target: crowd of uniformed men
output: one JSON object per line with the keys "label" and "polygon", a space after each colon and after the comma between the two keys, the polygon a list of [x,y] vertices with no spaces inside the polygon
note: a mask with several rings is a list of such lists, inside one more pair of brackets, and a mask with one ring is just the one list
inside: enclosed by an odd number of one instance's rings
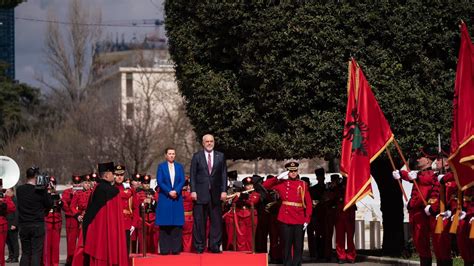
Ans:
{"label": "crowd of uniformed men", "polygon": [[[339,263],[355,261],[356,255],[353,239],[355,224],[355,206],[343,211],[345,188],[345,179],[336,174],[331,176],[331,183],[325,183],[325,170],[319,167],[315,172],[318,184],[310,187],[309,178],[299,178],[297,182],[287,182],[270,174],[266,178],[255,175],[244,178],[241,182],[237,181],[237,171],[228,172],[229,189],[223,209],[224,232],[223,243],[223,250],[251,251],[269,253],[270,262],[281,263],[284,256],[283,250],[292,250],[282,246],[280,224],[303,224],[307,234],[309,254],[312,259],[322,261],[331,261],[333,228],[336,234],[336,255]],[[474,241],[469,236],[469,230],[474,219],[473,188],[468,188],[463,194],[459,193],[452,173],[445,160],[424,150],[419,156],[417,171],[398,170],[393,172],[393,177],[411,182],[417,181],[418,189],[413,188],[411,197],[408,203],[409,220],[413,230],[413,240],[422,265],[431,265],[430,236],[433,249],[438,265],[452,265],[451,238],[455,236],[460,253],[466,264],[471,266],[474,261]],[[115,170],[115,185],[120,191],[119,196],[123,204],[123,218],[128,237],[127,242],[129,253],[142,253],[143,239],[148,253],[159,253],[158,241],[160,229],[155,224],[155,213],[159,187],[150,188],[151,175],[135,174],[127,177],[124,165],[116,165]],[[71,264],[79,234],[82,221],[97,177],[95,173],[83,175],[72,175],[72,186],[63,192],[61,198],[57,197],[52,208],[45,218],[46,230],[43,257],[44,265],[59,265],[59,246],[62,223],[65,222],[67,243],[67,265]],[[182,233],[182,251],[192,253],[193,203],[188,176],[182,192],[185,220]],[[0,260],[4,258],[3,252],[8,229],[6,216],[15,211],[9,193],[0,202],[0,227],[2,234],[0,241]],[[296,239],[293,252],[303,251],[303,235],[292,234]],[[439,216],[443,217],[442,230],[435,233],[436,221]],[[8,262],[15,262],[18,258],[18,252],[11,250]],[[285,166],[289,172],[296,171],[298,164],[293,162]],[[438,170],[432,169],[432,161],[436,162]],[[63,221],[61,212],[64,212],[65,221]],[[457,228],[452,228],[453,223],[457,223]]]}

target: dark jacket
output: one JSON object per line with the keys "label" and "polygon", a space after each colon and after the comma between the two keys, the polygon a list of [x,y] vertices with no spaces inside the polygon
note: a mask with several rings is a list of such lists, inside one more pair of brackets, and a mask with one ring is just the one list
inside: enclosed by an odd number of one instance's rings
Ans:
{"label": "dark jacket", "polygon": [[220,201],[220,196],[222,192],[226,192],[227,188],[227,170],[225,157],[223,153],[214,150],[213,158],[213,162],[211,174],[209,174],[206,156],[204,150],[201,150],[193,155],[191,163],[190,176],[191,192],[197,192],[197,204],[206,204],[211,201],[217,205]]}

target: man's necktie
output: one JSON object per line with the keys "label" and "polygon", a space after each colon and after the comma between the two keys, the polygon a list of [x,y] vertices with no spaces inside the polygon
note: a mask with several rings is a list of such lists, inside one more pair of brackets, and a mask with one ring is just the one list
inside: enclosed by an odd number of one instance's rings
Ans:
{"label": "man's necktie", "polygon": [[212,169],[211,155],[212,154],[208,153],[208,160],[207,165],[208,163],[208,169],[209,175],[211,175]]}

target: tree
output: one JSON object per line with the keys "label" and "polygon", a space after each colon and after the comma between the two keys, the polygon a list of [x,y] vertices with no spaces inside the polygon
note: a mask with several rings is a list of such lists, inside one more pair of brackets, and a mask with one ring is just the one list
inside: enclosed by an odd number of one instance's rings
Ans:
{"label": "tree", "polygon": [[101,29],[100,25],[101,19],[100,9],[93,12],[91,8],[86,8],[82,0],[73,0],[69,6],[68,24],[65,31],[61,28],[63,25],[55,22],[55,17],[52,11],[48,14],[52,21],[48,23],[45,45],[45,58],[50,70],[51,80],[42,77],[38,80],[49,89],[51,90],[58,101],[58,107],[62,107],[65,110],[73,109],[81,102],[85,100],[87,95],[95,88],[93,80],[94,63],[92,59],[96,50],[95,46],[98,42],[101,35]]}
{"label": "tree", "polygon": [[0,64],[0,149],[3,149],[5,145],[19,133],[26,130],[30,129],[32,120],[32,114],[40,102],[39,98],[40,96],[38,88],[33,88],[25,84],[18,84],[4,76],[5,70],[4,72],[5,65]]}
{"label": "tree", "polygon": [[165,5],[167,29],[172,57],[176,64],[176,72],[180,90],[186,99],[186,110],[198,136],[208,132],[214,133],[218,143],[230,159],[274,158],[310,158],[316,156],[337,157],[339,153],[346,99],[347,63],[350,56],[354,56],[361,65],[396,136],[405,152],[427,143],[435,144],[438,131],[447,141],[451,123],[450,113],[459,36],[458,22],[462,19],[472,26],[474,6],[461,3],[434,3],[428,6],[416,1],[393,3],[385,2],[369,3],[331,2],[327,3],[263,1],[190,3],[186,1],[167,1]]}

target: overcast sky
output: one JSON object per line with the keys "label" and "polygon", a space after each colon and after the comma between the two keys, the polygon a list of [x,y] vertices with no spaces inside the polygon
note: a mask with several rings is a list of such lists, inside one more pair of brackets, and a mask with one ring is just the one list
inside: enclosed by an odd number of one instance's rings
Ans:
{"label": "overcast sky", "polygon": [[[47,69],[44,63],[44,53],[43,49],[47,23],[39,21],[32,21],[28,19],[39,20],[48,20],[47,14],[51,8],[56,15],[59,21],[66,21],[68,6],[71,0],[28,0],[15,8],[15,33],[16,79],[23,83],[27,83],[34,86],[42,87],[35,79],[36,76],[41,75],[47,76]],[[129,21],[147,19],[163,19],[163,0],[82,0],[95,9],[101,8],[103,23],[122,21]],[[104,27],[104,35],[113,34],[113,36],[125,34],[125,41],[130,40],[134,35],[139,38],[154,31],[154,27]]]}

